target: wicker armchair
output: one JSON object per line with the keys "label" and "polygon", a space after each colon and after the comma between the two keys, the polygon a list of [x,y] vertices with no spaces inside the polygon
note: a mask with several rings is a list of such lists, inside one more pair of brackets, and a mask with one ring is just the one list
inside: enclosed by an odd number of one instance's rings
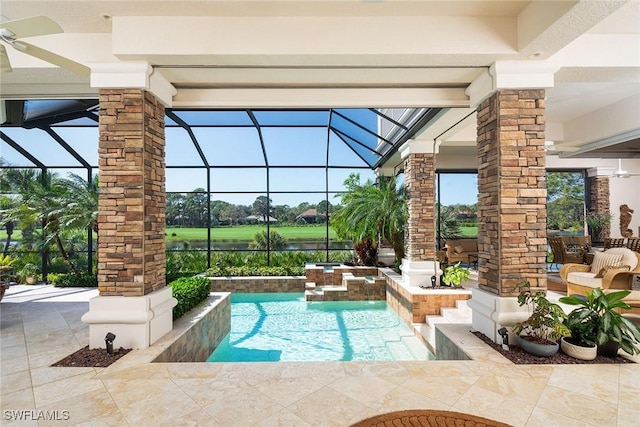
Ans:
{"label": "wicker armchair", "polygon": [[604,249],[606,250],[612,248],[621,247],[625,247],[625,239],[623,238],[611,238],[609,237],[604,239]]}
{"label": "wicker armchair", "polygon": [[640,252],[640,237],[636,238],[630,237],[627,242],[627,248],[631,249],[631,250],[636,252]]}
{"label": "wicker armchair", "polygon": [[553,263],[557,264],[576,263],[580,264],[584,262],[586,252],[583,247],[574,246],[573,248],[569,248],[562,237],[549,237],[548,241],[551,247],[553,254]]}
{"label": "wicker armchair", "polygon": [[567,295],[579,295],[586,296],[587,292],[599,287],[605,290],[618,290],[623,289],[630,290],[632,286],[633,275],[640,274],[640,253],[631,251],[627,248],[613,248],[604,252],[611,253],[623,254],[623,258],[622,265],[628,265],[631,270],[613,269],[606,271],[602,278],[597,278],[596,273],[592,271],[592,266],[581,264],[575,264],[569,263],[562,266],[559,273],[562,279],[567,284]]}

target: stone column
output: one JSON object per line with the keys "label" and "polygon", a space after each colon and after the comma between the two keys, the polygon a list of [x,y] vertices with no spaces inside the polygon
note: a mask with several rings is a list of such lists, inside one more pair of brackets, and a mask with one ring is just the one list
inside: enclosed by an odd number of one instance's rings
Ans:
{"label": "stone column", "polygon": [[546,290],[546,181],[544,144],[545,138],[545,89],[526,90],[504,89],[496,92],[480,104],[477,115],[479,168],[478,175],[479,198],[478,203],[479,231],[479,289],[473,289],[473,298],[469,305],[473,310],[473,327],[498,342],[497,330],[503,326],[509,326],[529,316],[517,304],[518,284],[527,279],[534,290]]}
{"label": "stone column", "polygon": [[[592,169],[588,171],[587,183],[589,202],[589,211],[598,214],[610,214],[610,180],[608,175],[606,176],[600,175],[598,169]],[[610,226],[602,228],[600,242],[603,241],[605,237],[610,237]],[[592,236],[593,244],[597,240]]]}
{"label": "stone column", "polygon": [[172,329],[172,308],[177,304],[165,282],[165,172],[164,105],[151,93],[142,89],[100,89],[99,156],[100,180],[98,250],[98,280],[100,295],[90,300],[90,311],[81,319],[90,325],[90,348],[104,347],[105,335],[110,332],[116,335],[115,346],[129,348],[146,348]]}
{"label": "stone column", "polygon": [[442,272],[439,268],[439,264],[436,258],[435,196],[436,192],[435,158],[437,149],[433,141],[410,140],[400,148],[401,155],[405,162],[404,166],[405,184],[408,200],[407,200],[409,215],[405,236],[406,240],[406,256],[403,260],[401,267],[403,282],[406,286],[431,286],[431,276],[439,277]]}

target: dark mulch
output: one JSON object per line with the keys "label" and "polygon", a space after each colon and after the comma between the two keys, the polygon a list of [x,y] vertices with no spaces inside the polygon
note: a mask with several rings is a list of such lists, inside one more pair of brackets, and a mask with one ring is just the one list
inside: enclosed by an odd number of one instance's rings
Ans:
{"label": "dark mulch", "polygon": [[105,349],[89,349],[89,345],[68,356],[51,365],[53,367],[107,367],[131,351],[131,349],[123,349],[125,348],[114,349],[113,355],[109,355]]}
{"label": "dark mulch", "polygon": [[480,332],[476,331],[472,333],[515,364],[619,364],[636,363],[619,355],[614,358],[607,357],[598,355],[594,360],[590,361],[579,360],[565,354],[561,351],[550,357],[540,357],[532,355],[524,351],[518,346],[511,346],[509,351],[504,350],[501,345],[497,344]]}

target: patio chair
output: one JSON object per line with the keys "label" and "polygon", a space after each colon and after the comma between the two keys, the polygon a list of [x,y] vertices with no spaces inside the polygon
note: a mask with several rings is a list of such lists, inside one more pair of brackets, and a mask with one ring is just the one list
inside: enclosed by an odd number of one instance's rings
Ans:
{"label": "patio chair", "polygon": [[636,238],[630,237],[627,242],[627,248],[628,248],[635,252],[640,252],[640,237]]}
{"label": "patio chair", "polygon": [[613,238],[609,237],[604,239],[604,249],[606,250],[611,248],[624,247],[625,247],[625,239],[623,238]]}
{"label": "patio chair", "polygon": [[556,264],[558,266],[559,264],[574,263],[582,264],[584,261],[586,252],[583,247],[574,246],[569,248],[562,237],[557,236],[555,237],[549,237],[548,241],[551,247],[553,255],[553,259],[552,264]]}
{"label": "patio chair", "polygon": [[592,265],[569,263],[563,265],[559,272],[560,276],[567,286],[567,295],[577,295],[586,296],[587,292],[599,287],[605,290],[631,290],[634,275],[640,274],[640,253],[632,251],[627,248],[612,248],[602,252],[596,253]]}

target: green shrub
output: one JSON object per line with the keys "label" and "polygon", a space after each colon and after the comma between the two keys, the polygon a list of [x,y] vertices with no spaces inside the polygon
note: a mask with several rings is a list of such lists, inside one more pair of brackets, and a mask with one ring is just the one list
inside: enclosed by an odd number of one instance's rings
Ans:
{"label": "green shrub", "polygon": [[174,320],[180,317],[196,306],[208,297],[211,289],[211,283],[206,277],[200,276],[194,276],[190,277],[184,277],[171,282],[168,286],[172,287],[172,296],[177,299],[178,303],[173,309],[173,318]]}
{"label": "green shrub", "polygon": [[48,280],[56,287],[98,287],[97,275],[86,273],[81,274],[67,273],[53,273],[48,275]]}
{"label": "green shrub", "polygon": [[240,266],[236,267],[216,266],[207,270],[206,274],[210,277],[228,277],[251,276],[299,276],[305,274],[304,266],[294,267],[272,267],[263,266],[259,267],[253,266]]}

